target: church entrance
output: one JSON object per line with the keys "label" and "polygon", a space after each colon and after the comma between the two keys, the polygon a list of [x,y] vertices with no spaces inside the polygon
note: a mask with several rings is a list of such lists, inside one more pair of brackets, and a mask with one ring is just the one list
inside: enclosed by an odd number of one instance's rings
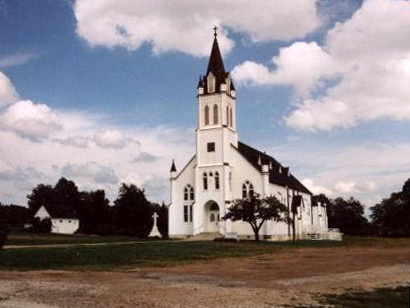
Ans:
{"label": "church entrance", "polygon": [[205,205],[205,216],[204,218],[205,222],[204,224],[205,228],[205,232],[210,232],[214,233],[215,232],[219,232],[220,222],[220,217],[219,208],[218,204],[214,201],[208,201]]}

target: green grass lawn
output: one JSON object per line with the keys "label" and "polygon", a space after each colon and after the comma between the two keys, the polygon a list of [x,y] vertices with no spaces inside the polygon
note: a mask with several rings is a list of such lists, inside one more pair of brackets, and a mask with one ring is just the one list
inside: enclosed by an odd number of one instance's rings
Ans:
{"label": "green grass lawn", "polygon": [[121,236],[98,236],[76,235],[47,234],[39,234],[21,233],[13,232],[7,235],[6,245],[19,246],[42,245],[72,244],[102,243],[117,242],[122,242],[139,241],[140,239],[136,238]]}
{"label": "green grass lawn", "polygon": [[[370,247],[374,246],[387,247],[410,245],[410,239],[391,239],[347,237],[341,242],[319,241],[279,242],[266,242],[242,241],[238,243],[208,242],[155,241],[148,241],[141,243],[125,243],[124,241],[136,241],[131,238],[105,237],[59,236],[52,235],[40,236],[30,235],[34,238],[18,238],[11,236],[11,241],[22,243],[35,243],[80,244],[95,240],[91,243],[104,242],[111,242],[110,244],[102,246],[84,246],[29,248],[7,249],[0,252],[0,270],[30,270],[61,269],[80,270],[84,269],[103,270],[118,268],[131,268],[149,266],[162,266],[198,260],[232,257],[241,257],[265,253],[271,253],[304,247],[320,248],[327,247],[346,247],[363,246]],[[122,242],[116,244],[112,242]]]}

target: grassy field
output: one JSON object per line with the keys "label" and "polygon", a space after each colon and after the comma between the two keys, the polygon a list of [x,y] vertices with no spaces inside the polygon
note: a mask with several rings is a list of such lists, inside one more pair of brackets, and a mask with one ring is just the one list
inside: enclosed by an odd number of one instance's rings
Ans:
{"label": "grassy field", "polygon": [[136,238],[122,236],[98,236],[76,235],[49,234],[39,234],[21,233],[13,232],[15,233],[10,233],[7,237],[6,245],[17,246],[44,245],[72,244],[104,243],[117,242],[123,242],[140,241],[140,239]]}
{"label": "grassy field", "polygon": [[304,247],[320,248],[327,247],[344,247],[363,246],[370,247],[374,246],[387,247],[410,245],[410,239],[392,239],[347,237],[341,242],[317,241],[300,241],[295,243],[287,242],[265,242],[243,241],[239,243],[204,242],[158,241],[148,241],[140,243],[126,243],[126,241],[136,241],[131,238],[105,237],[59,236],[50,235],[42,236],[35,236],[31,239],[11,235],[9,243],[25,245],[42,243],[57,244],[109,243],[110,244],[99,246],[44,247],[32,248],[6,249],[0,252],[0,270],[29,270],[62,269],[80,270],[84,269],[103,270],[118,268],[131,268],[149,266],[165,266],[189,261],[231,257],[241,257],[265,253],[272,253]]}

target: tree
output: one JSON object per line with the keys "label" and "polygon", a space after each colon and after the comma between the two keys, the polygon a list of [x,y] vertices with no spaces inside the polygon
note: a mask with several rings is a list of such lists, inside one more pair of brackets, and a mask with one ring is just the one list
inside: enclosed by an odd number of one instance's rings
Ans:
{"label": "tree", "polygon": [[369,229],[369,223],[367,219],[363,216],[364,212],[364,206],[360,202],[352,197],[346,200],[341,197],[338,197],[330,202],[327,206],[328,224],[330,228],[338,228],[344,233],[350,235],[363,235],[368,233]]}
{"label": "tree", "polygon": [[120,186],[118,198],[115,201],[115,220],[116,226],[120,233],[126,235],[134,235],[143,238],[148,236],[153,224],[152,219],[152,210],[149,201],[146,199],[144,190],[139,188],[135,184],[128,185],[124,183]]}
{"label": "tree", "polygon": [[30,217],[29,210],[25,207],[20,206],[16,205],[2,205],[0,202],[0,225],[1,225],[7,228],[20,228],[30,221]]}
{"label": "tree", "polygon": [[53,201],[54,192],[52,187],[53,186],[49,185],[40,184],[33,188],[32,193],[27,195],[28,203],[28,205],[31,215],[33,215],[38,211],[40,207],[44,205],[51,204]]}
{"label": "tree", "polygon": [[4,225],[0,225],[0,249],[1,251],[6,241],[7,237],[7,231]]}
{"label": "tree", "polygon": [[50,233],[51,231],[52,223],[51,219],[47,218],[43,219],[35,218],[33,218],[32,223],[32,227],[31,225],[30,231],[34,233]]}
{"label": "tree", "polygon": [[389,198],[383,200],[371,208],[372,213],[371,214],[372,224],[375,231],[378,235],[387,236],[410,236],[410,179],[408,179],[404,185],[401,192],[392,193]]}
{"label": "tree", "polygon": [[277,198],[273,196],[261,199],[257,196],[252,196],[251,198],[239,199],[234,201],[232,206],[228,210],[227,214],[221,219],[226,220],[230,219],[233,221],[241,220],[250,224],[254,233],[256,241],[259,241],[259,231],[266,220],[273,220],[277,222],[284,221],[288,223],[290,222],[290,217],[288,217],[288,210],[286,206],[280,202]]}
{"label": "tree", "polygon": [[98,190],[94,191],[86,192],[81,192],[81,199],[79,211],[81,224],[80,225],[80,232],[88,234],[93,234],[106,235],[113,232],[111,214],[111,212],[109,204],[109,200],[106,198],[104,190]]}

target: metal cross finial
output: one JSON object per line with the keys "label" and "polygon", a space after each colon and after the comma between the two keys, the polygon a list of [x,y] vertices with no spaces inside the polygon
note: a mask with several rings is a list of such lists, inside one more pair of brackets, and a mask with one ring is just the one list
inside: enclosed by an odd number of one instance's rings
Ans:
{"label": "metal cross finial", "polygon": [[214,31],[214,37],[216,38],[217,37],[217,33],[218,27],[215,25],[213,29]]}

